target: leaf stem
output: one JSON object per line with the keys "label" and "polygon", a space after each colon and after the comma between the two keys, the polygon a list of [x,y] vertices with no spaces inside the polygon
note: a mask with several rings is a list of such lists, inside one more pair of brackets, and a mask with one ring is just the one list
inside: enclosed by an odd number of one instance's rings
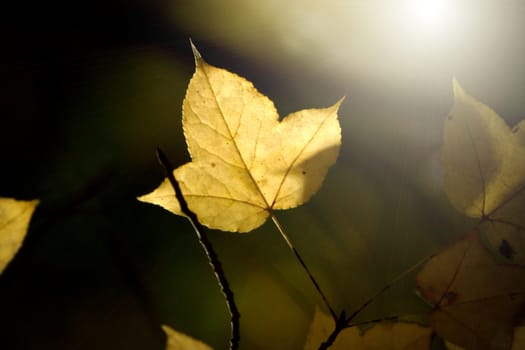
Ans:
{"label": "leaf stem", "polygon": [[328,309],[335,322],[337,323],[339,319],[334,310],[331,306],[326,296],[321,289],[318,283],[303,259],[297,250],[292,243],[285,231],[283,227],[273,212],[270,212],[271,217],[275,225],[283,238],[299,262],[303,269],[307,274],[314,286],[316,290],[321,297],[325,305]]}
{"label": "leaf stem", "polygon": [[197,217],[189,208],[181,191],[180,186],[173,174],[171,164],[165,155],[159,147],[157,150],[157,156],[160,162],[166,171],[166,175],[174,191],[182,211],[188,219],[197,235],[198,239],[208,258],[209,263],[212,268],[225,299],[230,315],[231,332],[230,345],[230,350],[237,350],[239,346],[240,336],[240,321],[240,314],[234,300],[234,295],[230,287],[220,261],[212,245],[207,236],[205,228],[199,222]]}

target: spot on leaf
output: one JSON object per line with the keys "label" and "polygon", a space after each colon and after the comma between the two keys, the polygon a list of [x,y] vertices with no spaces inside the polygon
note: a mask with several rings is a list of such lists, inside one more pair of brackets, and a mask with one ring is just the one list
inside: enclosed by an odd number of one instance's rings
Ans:
{"label": "spot on leaf", "polygon": [[504,238],[501,242],[499,247],[498,250],[499,251],[501,255],[512,261],[514,256],[516,253],[516,252],[512,247],[509,242],[505,239]]}
{"label": "spot on leaf", "polygon": [[447,291],[444,295],[443,299],[441,303],[444,305],[447,305],[453,303],[458,299],[458,295],[456,292],[452,291]]}

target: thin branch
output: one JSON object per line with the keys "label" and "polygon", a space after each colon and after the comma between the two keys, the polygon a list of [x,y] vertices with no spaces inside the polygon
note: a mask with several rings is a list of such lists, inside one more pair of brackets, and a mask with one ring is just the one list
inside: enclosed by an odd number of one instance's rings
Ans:
{"label": "thin branch", "polygon": [[344,310],[336,322],[336,326],[325,342],[320,345],[319,350],[327,350],[331,346],[332,346],[335,341],[337,337],[344,329],[357,326],[361,326],[388,321],[400,320],[398,316],[392,316],[361,322],[352,324],[348,324],[348,321],[344,312]]}
{"label": "thin branch", "polygon": [[329,311],[335,322],[337,323],[339,319],[336,314],[334,310],[331,306],[326,296],[321,289],[318,283],[309,269],[303,259],[299,253],[293,245],[291,241],[285,232],[284,229],[272,211],[271,213],[271,217],[274,223],[284,239],[291,250],[310,279],[318,293],[321,297],[325,305]]}
{"label": "thin branch", "polygon": [[346,321],[346,324],[349,325],[352,320],[356,317],[368,306],[378,297],[384,293],[397,283],[400,280],[415,270],[420,266],[436,255],[432,254],[422,259],[401,273],[380,289],[368,299],[358,308],[350,315]]}
{"label": "thin branch", "polygon": [[388,316],[371,320],[370,320],[359,322],[348,324],[344,328],[349,328],[358,326],[362,326],[384,322],[391,321],[398,321],[402,320],[399,316],[395,315],[396,316]]}
{"label": "thin branch", "polygon": [[157,155],[160,162],[166,171],[166,175],[170,183],[174,190],[176,198],[180,205],[182,213],[186,215],[198,237],[199,241],[205,252],[225,299],[230,315],[231,330],[230,347],[231,350],[237,350],[239,346],[240,336],[240,321],[240,314],[234,300],[234,295],[230,287],[219,259],[212,245],[207,236],[205,228],[199,222],[197,217],[189,208],[182,194],[179,184],[175,178],[172,171],[173,168],[165,155],[161,149],[157,149]]}
{"label": "thin branch", "polygon": [[336,319],[336,326],[325,342],[320,345],[319,350],[326,350],[334,343],[338,335],[345,329],[354,326],[380,322],[387,320],[395,320],[399,318],[395,316],[355,323],[350,322],[356,317],[379,296],[384,293],[393,286],[400,280],[415,270],[420,266],[435,256],[435,253],[422,259],[397,276],[368,299],[347,318],[343,310],[340,317]]}

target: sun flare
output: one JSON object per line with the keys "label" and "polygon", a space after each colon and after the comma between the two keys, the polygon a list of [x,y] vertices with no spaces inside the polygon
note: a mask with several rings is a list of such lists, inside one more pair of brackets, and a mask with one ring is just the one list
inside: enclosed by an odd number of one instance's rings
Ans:
{"label": "sun flare", "polygon": [[450,4],[445,0],[410,0],[407,5],[407,19],[412,25],[414,29],[423,30],[438,31],[444,28],[450,19],[452,13]]}

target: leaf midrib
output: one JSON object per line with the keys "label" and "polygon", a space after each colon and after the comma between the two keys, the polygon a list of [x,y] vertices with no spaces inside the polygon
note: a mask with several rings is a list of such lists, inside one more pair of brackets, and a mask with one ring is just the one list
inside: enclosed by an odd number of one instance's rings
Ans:
{"label": "leaf midrib", "polygon": [[266,210],[271,211],[271,208],[268,203],[256,181],[250,171],[247,165],[245,160],[242,155],[234,137],[231,130],[226,118],[225,114],[218,102],[218,98],[207,74],[206,69],[209,66],[202,58],[198,60],[202,62],[202,70],[209,88],[213,95],[213,100],[216,106],[219,111],[223,121],[225,125],[235,150],[242,162],[244,169],[247,173],[252,183],[256,189],[263,201],[266,207]]}
{"label": "leaf midrib", "polygon": [[235,150],[243,165],[243,168],[247,173],[250,180],[256,189],[260,197],[263,201],[266,207],[265,209],[270,212],[275,204],[284,183],[294,165],[318,133],[319,131],[325,124],[330,115],[326,116],[323,121],[319,125],[315,131],[294,158],[292,162],[288,165],[279,185],[271,204],[266,199],[256,180],[253,176],[239,148],[228,123],[225,114],[218,101],[217,95],[212,85],[206,69],[209,65],[204,60],[200,59],[203,64],[202,69],[206,82],[213,96],[213,100],[220,114],[225,125]]}

